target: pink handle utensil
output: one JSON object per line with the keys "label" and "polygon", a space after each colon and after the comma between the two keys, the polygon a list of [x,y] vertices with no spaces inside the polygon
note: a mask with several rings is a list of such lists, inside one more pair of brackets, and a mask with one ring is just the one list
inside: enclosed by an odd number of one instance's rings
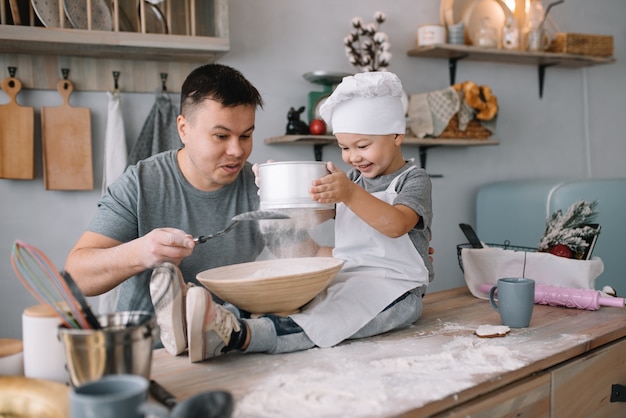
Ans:
{"label": "pink handle utensil", "polygon": [[[554,306],[562,306],[570,308],[589,310],[597,310],[601,306],[619,307],[624,308],[626,302],[624,298],[618,297],[610,297],[602,296],[600,292],[596,290],[590,289],[564,288],[539,284],[537,282],[535,289],[534,303],[538,304]],[[480,290],[489,295],[490,289],[495,285],[485,284],[480,284]]]}

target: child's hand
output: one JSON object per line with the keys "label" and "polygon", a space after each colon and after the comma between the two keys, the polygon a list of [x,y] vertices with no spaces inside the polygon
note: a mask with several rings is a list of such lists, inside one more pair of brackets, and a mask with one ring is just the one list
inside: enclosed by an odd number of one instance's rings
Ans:
{"label": "child's hand", "polygon": [[349,198],[356,186],[347,176],[342,170],[335,166],[333,162],[327,162],[327,168],[330,174],[329,174],[319,179],[314,180],[313,184],[310,190],[311,199],[317,202],[326,204],[344,202]]}

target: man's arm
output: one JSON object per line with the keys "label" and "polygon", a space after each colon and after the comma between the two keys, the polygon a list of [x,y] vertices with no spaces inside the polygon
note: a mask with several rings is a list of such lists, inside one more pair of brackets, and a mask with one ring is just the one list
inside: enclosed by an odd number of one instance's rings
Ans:
{"label": "man's arm", "polygon": [[180,230],[172,228],[160,228],[152,231],[144,236],[128,242],[123,243],[103,235],[88,231],[83,234],[68,255],[65,266],[65,270],[70,273],[81,289],[88,296],[93,296],[101,294],[112,289],[134,275],[168,261],[178,265],[182,259],[190,255],[195,245],[191,236]]}

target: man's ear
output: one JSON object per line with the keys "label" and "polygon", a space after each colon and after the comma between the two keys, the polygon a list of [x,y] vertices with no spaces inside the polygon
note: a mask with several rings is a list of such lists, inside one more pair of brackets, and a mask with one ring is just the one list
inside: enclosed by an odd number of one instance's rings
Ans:
{"label": "man's ear", "polygon": [[182,115],[178,115],[177,120],[177,128],[180,139],[183,144],[186,144],[186,138],[187,132],[189,128],[189,123],[187,119]]}

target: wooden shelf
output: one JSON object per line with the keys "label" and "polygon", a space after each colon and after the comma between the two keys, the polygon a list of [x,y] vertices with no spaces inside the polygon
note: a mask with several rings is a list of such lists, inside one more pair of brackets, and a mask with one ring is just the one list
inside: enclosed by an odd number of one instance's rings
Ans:
{"label": "wooden shelf", "polygon": [[537,65],[547,64],[578,68],[615,62],[614,57],[597,57],[560,53],[520,51],[516,50],[490,49],[473,46],[446,44],[440,45],[433,45],[416,48],[408,51],[409,56],[429,58],[443,58],[447,59],[460,58],[476,61],[496,62],[520,64]]}
{"label": "wooden shelf", "polygon": [[[420,166],[426,169],[427,149],[435,147],[446,146],[461,147],[498,145],[499,141],[495,139],[461,139],[431,138],[419,138],[412,136],[406,136],[403,142],[404,145],[413,145],[419,147],[420,157]],[[336,138],[332,135],[323,135],[319,136],[311,135],[285,135],[265,138],[264,143],[268,145],[287,144],[314,145],[315,161],[322,161],[322,150],[324,146],[331,144],[336,144]],[[430,175],[433,177],[441,177],[441,175]]]}
{"label": "wooden shelf", "polygon": [[431,45],[409,50],[407,54],[413,57],[449,59],[450,84],[455,84],[457,62],[462,59],[473,61],[531,65],[538,67],[539,79],[539,95],[542,96],[545,73],[546,67],[557,66],[576,68],[613,63],[616,59],[612,57],[598,57],[561,53],[520,51],[514,50],[490,49],[473,46],[445,44]]}
{"label": "wooden shelf", "polygon": [[[116,15],[112,12],[113,30],[77,29],[68,27],[69,23],[64,23],[65,27],[44,27],[36,17],[31,2],[17,3],[21,13],[26,13],[31,17],[17,25],[10,24],[7,8],[0,8],[0,76],[8,77],[8,67],[17,67],[16,78],[20,79],[24,88],[56,90],[56,83],[61,79],[61,69],[69,68],[69,78],[74,84],[77,91],[107,91],[113,88],[113,71],[120,71],[120,90],[128,92],[155,92],[161,86],[160,77],[161,73],[167,74],[168,92],[177,92],[188,73],[198,65],[215,61],[229,51],[228,0],[213,0],[184,7],[176,7],[176,0],[166,0],[158,6],[165,16],[164,21],[168,28],[160,33],[148,33],[146,23],[141,19],[130,30],[122,31]],[[129,0],[113,0],[112,4],[121,6],[134,4]],[[116,6],[112,10],[121,10]],[[59,13],[64,14],[61,7]]]}
{"label": "wooden shelf", "polygon": [[20,54],[47,55],[68,55],[72,56],[162,61],[179,60],[195,62],[209,62],[214,61],[229,50],[229,38],[160,34],[146,34],[130,32],[113,32],[66,29],[4,25],[0,25],[0,52]]}
{"label": "wooden shelf", "polygon": [[[408,145],[414,145],[426,147],[443,146],[469,146],[492,145],[498,145],[499,141],[495,139],[457,139],[435,138],[419,138],[407,135],[402,143]],[[289,143],[291,144],[316,145],[321,145],[336,144],[336,138],[332,135],[285,135],[266,138],[263,142],[268,145]]]}

